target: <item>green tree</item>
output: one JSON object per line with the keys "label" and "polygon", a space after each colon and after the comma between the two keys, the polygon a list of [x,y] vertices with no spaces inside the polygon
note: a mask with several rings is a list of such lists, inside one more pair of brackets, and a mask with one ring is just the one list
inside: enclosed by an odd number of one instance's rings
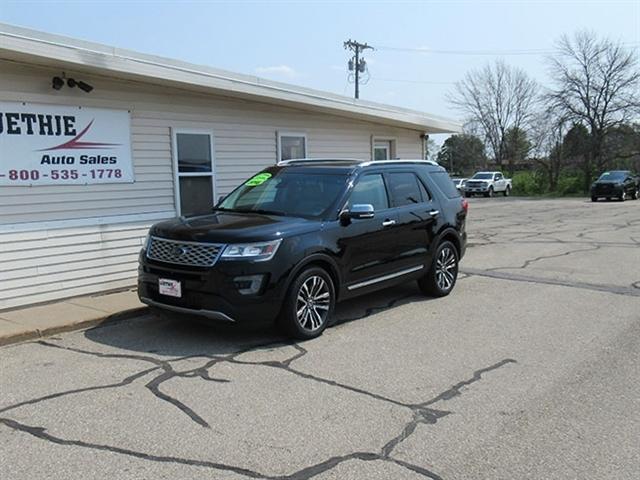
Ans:
{"label": "green tree", "polygon": [[508,163],[508,170],[510,175],[514,174],[516,164],[520,163],[528,157],[533,145],[529,140],[526,132],[522,128],[516,127],[512,127],[506,131],[504,141],[505,145],[504,146],[505,157]]}
{"label": "green tree", "polygon": [[610,168],[623,169],[628,169],[636,172],[640,172],[640,124],[625,124],[610,130],[605,139],[603,146],[603,153]]}
{"label": "green tree", "polygon": [[446,140],[438,153],[437,158],[438,163],[446,167],[451,173],[464,174],[469,174],[481,168],[486,168],[487,160],[484,143],[477,136],[469,134],[461,134],[457,135],[453,135]]}

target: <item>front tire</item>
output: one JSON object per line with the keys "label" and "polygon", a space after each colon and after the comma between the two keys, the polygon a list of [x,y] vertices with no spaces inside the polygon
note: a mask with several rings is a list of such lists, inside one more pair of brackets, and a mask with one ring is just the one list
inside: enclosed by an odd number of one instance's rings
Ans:
{"label": "front tire", "polygon": [[493,187],[489,187],[489,189],[487,193],[486,192],[485,197],[492,198],[494,195],[494,191]]}
{"label": "front tire", "polygon": [[335,307],[335,287],[331,278],[325,270],[319,267],[311,267],[306,269],[296,277],[289,289],[279,320],[280,325],[286,334],[297,339],[306,340],[320,336],[326,328],[330,321]]}
{"label": "front tire", "polygon": [[594,196],[592,196],[591,199],[592,202],[597,202],[598,198]]}
{"label": "front tire", "polygon": [[508,185],[503,193],[504,196],[507,197],[510,195],[510,191],[511,189]]}
{"label": "front tire", "polygon": [[618,201],[624,202],[626,199],[626,192],[627,191],[623,190],[622,191],[618,198],[620,200]]}
{"label": "front tire", "polygon": [[451,241],[443,241],[436,250],[431,266],[426,274],[418,282],[421,291],[426,295],[434,297],[442,297],[448,295],[453,289],[457,279],[459,258],[457,249]]}

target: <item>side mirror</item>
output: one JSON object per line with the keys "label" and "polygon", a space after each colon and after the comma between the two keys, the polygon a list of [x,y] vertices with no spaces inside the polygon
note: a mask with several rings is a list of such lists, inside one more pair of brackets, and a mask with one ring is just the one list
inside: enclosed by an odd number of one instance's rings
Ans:
{"label": "side mirror", "polygon": [[226,195],[220,195],[218,198],[218,202],[216,203],[220,204],[226,197]]}
{"label": "side mirror", "polygon": [[343,223],[347,224],[353,219],[369,219],[374,217],[375,213],[373,205],[369,204],[356,204],[351,206],[350,210],[346,210],[341,213],[340,218]]}

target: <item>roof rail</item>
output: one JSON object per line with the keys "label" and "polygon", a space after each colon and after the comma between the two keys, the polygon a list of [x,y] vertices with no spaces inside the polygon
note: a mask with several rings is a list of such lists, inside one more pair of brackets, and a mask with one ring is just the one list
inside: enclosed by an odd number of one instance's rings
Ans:
{"label": "roof rail", "polygon": [[310,163],[319,162],[331,162],[356,164],[360,166],[365,166],[381,164],[394,164],[419,163],[437,166],[441,166],[436,162],[431,160],[411,159],[376,160],[376,161],[346,158],[301,158],[299,159],[292,159],[279,161],[276,165],[281,166]]}
{"label": "roof rail", "polygon": [[361,163],[362,166],[366,166],[380,164],[392,164],[413,163],[421,163],[436,166],[441,166],[436,162],[431,160],[411,159],[395,159],[391,160],[366,161]]}
{"label": "roof rail", "polygon": [[327,162],[353,163],[359,164],[364,161],[359,159],[345,158],[300,158],[298,159],[294,159],[282,160],[277,163],[277,165],[282,166],[300,163]]}

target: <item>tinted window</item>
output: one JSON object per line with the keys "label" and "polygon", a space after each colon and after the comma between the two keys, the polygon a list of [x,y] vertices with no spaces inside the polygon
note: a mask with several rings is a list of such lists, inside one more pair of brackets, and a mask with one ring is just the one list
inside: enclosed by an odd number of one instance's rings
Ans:
{"label": "tinted window", "polygon": [[455,187],[448,174],[442,170],[438,172],[430,172],[429,174],[443,194],[449,198],[455,198],[460,196],[459,191]]}
{"label": "tinted window", "polygon": [[422,194],[419,181],[415,174],[408,172],[401,172],[397,173],[389,173],[389,187],[393,205],[397,207],[405,205],[420,203],[423,201],[423,194]]}
{"label": "tinted window", "polygon": [[627,174],[627,172],[623,171],[609,171],[611,172],[606,172],[602,174],[599,178],[599,180],[621,181],[622,181],[626,178]]}
{"label": "tinted window", "polygon": [[386,190],[383,178],[381,174],[372,174],[363,176],[359,179],[352,192],[349,202],[349,206],[360,204],[371,204],[376,211],[385,209],[389,207],[389,204]]}

